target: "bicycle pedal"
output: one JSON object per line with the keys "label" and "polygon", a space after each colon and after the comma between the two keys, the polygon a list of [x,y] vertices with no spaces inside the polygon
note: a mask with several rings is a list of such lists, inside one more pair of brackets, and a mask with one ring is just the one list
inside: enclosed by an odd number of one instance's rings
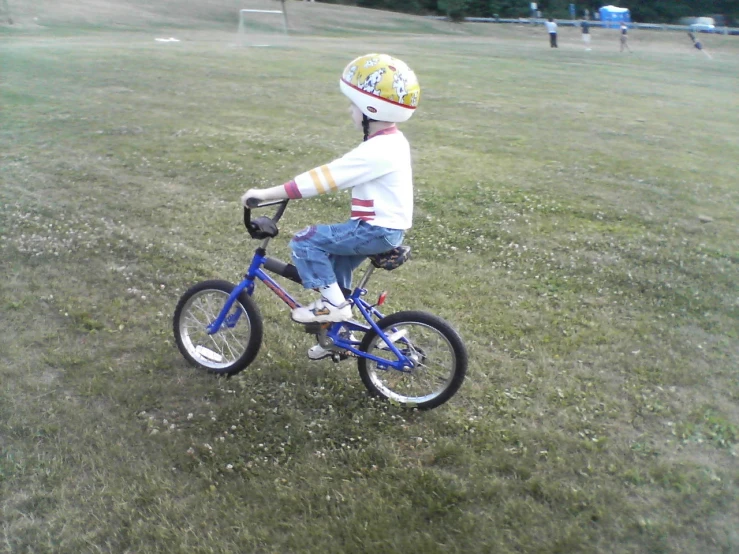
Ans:
{"label": "bicycle pedal", "polygon": [[331,358],[334,363],[338,363],[349,358],[349,355],[346,353],[334,352],[331,356]]}

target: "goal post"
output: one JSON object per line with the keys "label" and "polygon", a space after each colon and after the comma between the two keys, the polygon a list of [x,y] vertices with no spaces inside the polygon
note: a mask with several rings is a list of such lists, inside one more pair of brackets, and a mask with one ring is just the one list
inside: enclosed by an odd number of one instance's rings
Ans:
{"label": "goal post", "polygon": [[281,16],[281,27],[284,35],[288,35],[288,21],[283,1],[283,10],[249,9],[240,9],[239,14],[238,34],[242,37],[251,33],[250,26],[254,24],[257,34],[261,26],[263,28],[268,26],[263,23],[264,19],[262,16],[273,17]]}
{"label": "goal post", "polygon": [[6,19],[8,24],[13,25],[13,21],[8,3],[8,0],[0,0],[0,15]]}

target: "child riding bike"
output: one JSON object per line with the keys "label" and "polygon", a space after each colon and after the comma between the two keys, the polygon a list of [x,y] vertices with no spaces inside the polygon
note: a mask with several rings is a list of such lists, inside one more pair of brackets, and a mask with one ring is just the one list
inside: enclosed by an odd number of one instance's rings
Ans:
{"label": "child riding bike", "polygon": [[[350,111],[353,124],[364,133],[363,143],[340,158],[301,174],[285,184],[265,189],[249,189],[241,198],[245,206],[249,198],[263,201],[306,198],[351,188],[351,216],[345,223],[312,225],[298,232],[290,242],[293,260],[305,288],[318,290],[322,296],[307,306],[295,308],[291,315],[293,320],[301,324],[346,321],[352,319],[352,308],[342,291],[351,287],[352,273],[369,255],[380,254],[401,245],[405,232],[412,226],[413,192],[410,145],[395,124],[409,120],[419,103],[420,87],[414,72],[403,61],[384,54],[368,54],[357,58],[346,66],[339,82],[340,90],[351,102]],[[316,346],[308,353],[311,359],[324,358],[321,346]]]}
{"label": "child riding bike", "polygon": [[[373,304],[366,300],[367,284],[375,268],[392,271],[408,260],[410,248],[401,244],[406,230],[411,227],[413,207],[412,169],[409,143],[395,125],[410,118],[419,103],[420,89],[415,75],[404,62],[383,54],[371,54],[354,59],[345,69],[340,80],[341,91],[350,99],[352,120],[364,133],[364,142],[343,157],[309,171],[278,187],[248,190],[243,196],[245,226],[251,238],[261,241],[242,280],[237,284],[213,278],[191,286],[179,299],[173,316],[173,332],[178,349],[193,366],[215,374],[232,376],[246,369],[256,358],[263,339],[263,319],[253,296],[257,283],[271,291],[291,309],[292,320],[304,324],[304,331],[315,336],[318,343],[307,352],[311,361],[330,357],[336,363],[348,358],[356,359],[360,377],[370,394],[412,409],[432,409],[448,401],[460,388],[467,372],[468,354],[461,336],[448,322],[433,314],[418,310],[405,310],[386,315],[380,310],[387,296],[384,291]],[[331,225],[312,225],[296,234],[290,243],[294,265],[266,255],[268,243],[279,234],[277,225],[291,200],[351,188],[351,214],[347,222]],[[269,275],[275,275],[320,291],[322,297],[305,307]],[[351,290],[352,272],[369,257],[364,275]],[[252,218],[252,210],[277,206],[273,216]]]}

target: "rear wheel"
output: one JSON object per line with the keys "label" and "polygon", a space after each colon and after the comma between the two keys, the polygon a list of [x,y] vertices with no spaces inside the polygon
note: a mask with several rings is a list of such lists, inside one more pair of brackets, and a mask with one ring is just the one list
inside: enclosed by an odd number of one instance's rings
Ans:
{"label": "rear wheel", "polygon": [[233,375],[243,370],[255,359],[261,345],[263,332],[262,319],[257,305],[244,291],[236,298],[224,322],[217,333],[209,335],[207,328],[217,317],[236,285],[220,280],[210,280],[195,285],[183,294],[176,307],[173,320],[173,330],[177,345],[184,357],[198,368],[217,374]]}
{"label": "rear wheel", "polygon": [[[401,371],[390,368],[384,369],[384,364],[364,358],[358,359],[358,369],[363,382],[371,394],[396,402],[408,408],[430,409],[439,406],[451,398],[461,386],[466,373],[468,361],[467,351],[459,334],[444,320],[429,313],[417,311],[408,311],[392,314],[379,321],[378,326],[400,352],[412,360],[414,366]],[[371,329],[365,336],[360,346],[360,350],[391,362],[398,360],[381,336]]]}

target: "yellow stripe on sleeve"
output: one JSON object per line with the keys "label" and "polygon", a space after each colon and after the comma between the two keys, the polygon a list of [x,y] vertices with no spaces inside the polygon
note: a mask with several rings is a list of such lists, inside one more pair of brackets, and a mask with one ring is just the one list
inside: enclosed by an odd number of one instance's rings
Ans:
{"label": "yellow stripe on sleeve", "polygon": [[314,168],[309,173],[313,181],[314,186],[319,194],[322,194],[326,192],[325,186],[323,185],[317,172]]}
{"label": "yellow stripe on sleeve", "polygon": [[323,174],[325,180],[329,187],[331,191],[335,191],[339,189],[338,188],[329,168],[327,165],[324,165],[320,168]]}

